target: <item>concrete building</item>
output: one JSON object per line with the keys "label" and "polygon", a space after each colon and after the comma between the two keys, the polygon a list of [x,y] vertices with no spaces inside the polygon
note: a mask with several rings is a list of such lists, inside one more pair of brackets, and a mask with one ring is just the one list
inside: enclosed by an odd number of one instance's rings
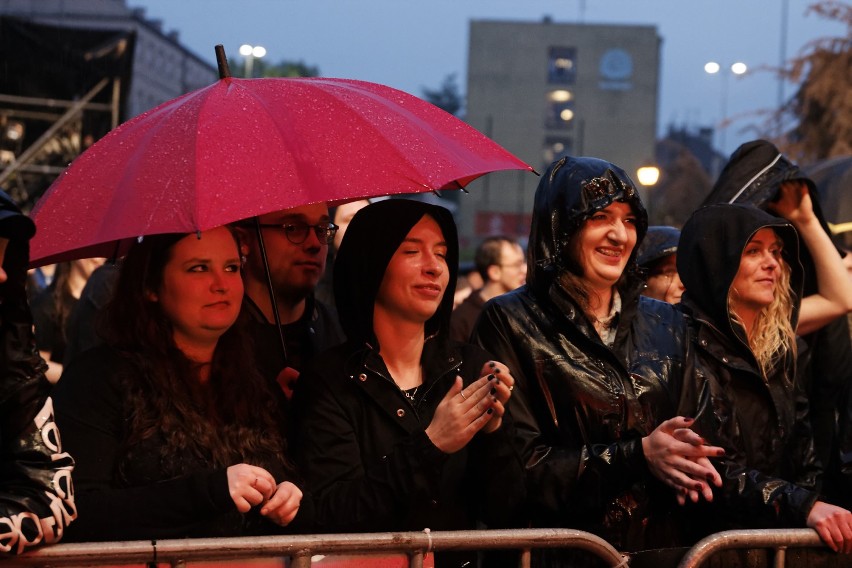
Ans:
{"label": "concrete building", "polygon": [[[10,16],[45,25],[96,30],[133,30],[136,34],[136,39],[131,87],[127,107],[127,119],[135,116],[161,103],[185,93],[211,84],[219,77],[216,68],[182,46],[176,31],[164,32],[162,21],[145,19],[144,9],[130,9],[124,0],[0,0],[0,15]],[[211,56],[215,47],[211,44]]]}
{"label": "concrete building", "polygon": [[[546,19],[541,22],[471,21],[467,85],[467,122],[499,143],[541,172],[553,161],[566,154],[593,156],[606,159],[624,168],[635,179],[636,168],[653,158],[657,119],[660,48],[661,40],[654,26],[563,24]],[[537,176],[520,172],[493,173],[470,185],[470,194],[461,198],[458,216],[462,246],[469,251],[486,235],[509,234],[522,240],[527,238]]]}

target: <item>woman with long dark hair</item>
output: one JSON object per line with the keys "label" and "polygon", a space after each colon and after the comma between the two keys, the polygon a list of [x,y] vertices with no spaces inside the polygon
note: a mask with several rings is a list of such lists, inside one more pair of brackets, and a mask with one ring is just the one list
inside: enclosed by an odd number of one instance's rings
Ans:
{"label": "woman with long dark hair", "polygon": [[114,297],[108,309],[107,345],[88,351],[66,369],[55,391],[56,412],[68,450],[77,458],[76,492],[82,520],[67,537],[76,540],[110,540],[240,535],[273,532],[292,521],[298,511],[302,492],[289,481],[294,473],[284,458],[286,451],[281,418],[269,388],[245,354],[252,353],[238,319],[243,296],[238,241],[229,229],[221,227],[197,234],[148,236],[131,250],[123,264]]}

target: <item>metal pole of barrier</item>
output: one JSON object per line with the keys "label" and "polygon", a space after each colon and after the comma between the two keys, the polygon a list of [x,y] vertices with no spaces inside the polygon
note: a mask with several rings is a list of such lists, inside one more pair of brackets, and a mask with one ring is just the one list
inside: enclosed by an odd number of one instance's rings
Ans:
{"label": "metal pole of barrier", "polygon": [[786,563],[786,547],[781,547],[777,548],[774,560],[774,568],[784,568]]}
{"label": "metal pole of barrier", "polygon": [[623,566],[623,559],[620,553],[604,540],[594,534],[572,529],[507,529],[502,530],[414,532],[214,538],[159,540],[154,548],[151,541],[88,543],[51,545],[24,554],[3,559],[3,567],[40,565],[67,566],[118,564],[142,564],[154,561],[161,563],[211,561],[231,561],[241,559],[291,556],[293,568],[303,568],[311,566],[311,554],[376,554],[394,552],[402,554],[423,553],[427,550],[433,551],[526,549],[527,567],[529,563],[529,549],[550,548],[579,548],[595,554],[611,567]]}
{"label": "metal pole of barrier", "polygon": [[521,552],[519,563],[519,568],[530,568],[531,564],[531,549],[527,548],[523,548]]}
{"label": "metal pole of barrier", "polygon": [[424,560],[424,555],[423,551],[413,551],[409,556],[409,568],[423,568]]}
{"label": "metal pole of barrier", "polygon": [[[813,547],[820,548],[824,546],[817,532],[811,529],[784,529],[782,530],[753,530],[725,531],[713,534],[701,540],[686,553],[679,564],[679,568],[696,568],[706,561],[714,554],[719,551],[729,549],[758,548],[772,548],[778,550],[775,563],[776,568],[783,567],[786,555],[778,549],[790,547]],[[778,564],[779,555],[782,563]]]}
{"label": "metal pole of barrier", "polygon": [[290,568],[309,568],[312,564],[312,550],[301,550],[291,556]]}

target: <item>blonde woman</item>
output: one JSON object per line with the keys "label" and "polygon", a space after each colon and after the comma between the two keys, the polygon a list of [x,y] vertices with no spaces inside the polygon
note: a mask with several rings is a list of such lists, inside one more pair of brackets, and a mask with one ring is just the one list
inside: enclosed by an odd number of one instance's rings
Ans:
{"label": "blonde woman", "polygon": [[696,418],[693,429],[711,443],[725,448],[725,455],[713,461],[724,480],[711,502],[693,505],[707,510],[693,516],[695,529],[704,534],[726,529],[810,526],[817,530],[826,545],[838,552],[852,552],[852,513],[823,501],[817,490],[820,472],[806,415],[807,402],[796,380],[796,331],[801,303],[803,272],[798,256],[797,228],[813,257],[819,281],[819,293],[811,299],[819,309],[831,312],[849,296],[848,283],[834,277],[841,260],[817,222],[806,191],[795,183],[785,186],[775,210],[791,221],[775,217],[751,205],[729,204],[708,206],[696,211],[684,227],[678,249],[678,270],[687,289],[681,303],[696,323],[695,379],[684,384],[680,412]]}

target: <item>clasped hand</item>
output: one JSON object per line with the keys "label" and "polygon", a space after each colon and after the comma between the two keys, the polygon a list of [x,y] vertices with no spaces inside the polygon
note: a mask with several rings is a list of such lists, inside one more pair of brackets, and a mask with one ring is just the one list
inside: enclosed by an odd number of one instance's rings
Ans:
{"label": "clasped hand", "polygon": [[717,487],[722,485],[721,477],[708,458],[723,456],[725,452],[723,448],[706,444],[703,438],[690,429],[694,419],[682,417],[675,417],[664,422],[642,440],[642,445],[648,467],[655,476],[677,491],[676,497],[679,504],[684,505],[687,498],[696,503],[701,495],[710,503],[713,498],[711,484]]}
{"label": "clasped hand", "polygon": [[227,467],[227,476],[229,493],[239,512],[246,513],[254,506],[262,505],[259,513],[281,526],[285,526],[293,520],[298,512],[303,492],[295,485],[287,480],[277,485],[275,479],[268,471],[263,468],[243,463]]}

